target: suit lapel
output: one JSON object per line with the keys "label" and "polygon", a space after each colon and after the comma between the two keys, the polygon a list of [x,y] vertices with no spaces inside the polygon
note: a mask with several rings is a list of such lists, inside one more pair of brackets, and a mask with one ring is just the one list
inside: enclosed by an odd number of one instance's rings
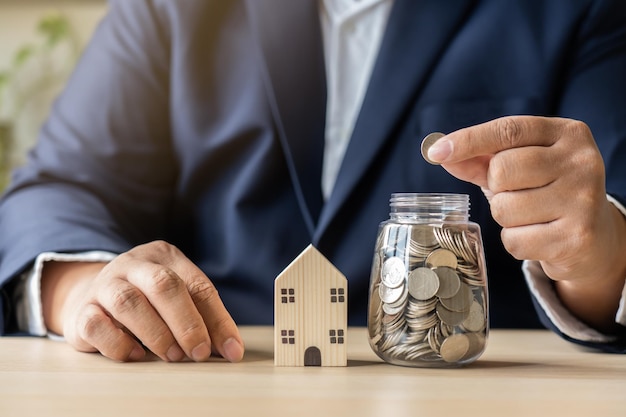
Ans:
{"label": "suit lapel", "polygon": [[326,89],[325,70],[322,39],[317,2],[310,1],[258,0],[247,0],[251,28],[257,36],[265,65],[269,97],[276,124],[278,135],[285,152],[290,173],[305,220],[312,236],[323,202],[321,187],[321,178],[324,138],[326,99]]}
{"label": "suit lapel", "polygon": [[437,0],[395,0],[376,64],[373,70],[369,86],[336,182],[334,190],[320,216],[320,220],[313,241],[318,241],[336,214],[340,209],[383,147],[388,142],[399,122],[406,117],[409,106],[414,100],[436,61],[473,4],[474,0],[459,0],[452,2]]}

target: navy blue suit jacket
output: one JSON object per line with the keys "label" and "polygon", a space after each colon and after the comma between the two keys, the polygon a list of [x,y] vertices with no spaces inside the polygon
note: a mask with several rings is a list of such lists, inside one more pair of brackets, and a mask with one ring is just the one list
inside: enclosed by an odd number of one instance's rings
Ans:
{"label": "navy blue suit jacket", "polygon": [[12,187],[0,205],[0,283],[5,283],[30,265],[37,254],[46,251],[76,252],[95,249],[120,252],[144,242],[162,238],[180,247],[214,282],[237,323],[272,323],[273,279],[310,242],[319,248],[349,279],[349,323],[365,324],[370,269],[378,223],[388,218],[388,199],[392,192],[468,192],[472,201],[471,218],[482,226],[489,277],[491,321],[493,327],[537,327],[541,324],[522,276],[519,263],[505,251],[483,195],[478,188],[453,178],[440,167],[428,165],[420,156],[420,139],[432,130],[446,132],[510,114],[561,116],[582,120],[591,127],[607,166],[607,192],[626,202],[626,2],[581,0],[476,1],[396,0],[358,120],[332,195],[324,204],[320,188],[326,95],[323,55],[317,1],[247,0],[110,1],[110,13],[96,32],[65,92],[58,99],[26,166],[17,172]]}

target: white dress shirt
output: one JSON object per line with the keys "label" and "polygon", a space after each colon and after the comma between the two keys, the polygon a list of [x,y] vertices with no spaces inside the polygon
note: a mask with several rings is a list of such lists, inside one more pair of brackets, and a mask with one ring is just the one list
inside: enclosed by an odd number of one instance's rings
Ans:
{"label": "white dress shirt", "polygon": [[378,52],[386,26],[393,0],[320,0],[320,11],[326,67],[327,91],[327,103],[324,154],[322,176],[322,190],[324,198],[328,199],[331,193],[355,124]]}
{"label": "white dress shirt", "polygon": [[[321,23],[325,55],[328,94],[322,181],[323,195],[327,200],[330,196],[355,124],[386,27],[393,0],[319,0]],[[33,335],[44,336],[48,334],[43,321],[40,291],[40,280],[43,263],[47,261],[110,261],[116,255],[104,252],[91,252],[83,254],[69,254],[46,253],[40,255],[31,270],[22,275],[23,289],[19,292],[24,294],[16,303],[18,328]],[[550,279],[546,276],[538,262],[524,261],[523,271],[530,289],[549,318],[561,332],[573,338],[584,341],[605,342],[612,340],[610,336],[602,334],[586,325],[573,316],[561,303],[555,292]],[[626,325],[626,289],[625,285],[616,319],[617,323]],[[626,216],[626,208],[610,197],[606,197]]]}

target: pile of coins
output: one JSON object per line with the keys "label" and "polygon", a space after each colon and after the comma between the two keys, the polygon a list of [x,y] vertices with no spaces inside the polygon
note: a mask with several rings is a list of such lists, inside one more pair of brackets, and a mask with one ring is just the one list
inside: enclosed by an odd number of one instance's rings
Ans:
{"label": "pile of coins", "polygon": [[387,224],[379,234],[372,269],[368,326],[371,345],[375,352],[396,363],[429,362],[461,363],[475,358],[481,354],[486,343],[487,321],[486,277],[479,230],[474,230],[466,224],[458,225],[452,223],[435,225],[417,224]]}

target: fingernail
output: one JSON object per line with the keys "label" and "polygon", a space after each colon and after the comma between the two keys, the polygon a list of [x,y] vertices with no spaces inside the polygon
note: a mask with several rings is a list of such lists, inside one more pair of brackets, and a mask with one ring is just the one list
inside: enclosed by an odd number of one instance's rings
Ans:
{"label": "fingernail", "polygon": [[211,353],[211,348],[205,341],[197,346],[192,350],[191,355],[192,359],[197,362],[205,361],[209,358]]}
{"label": "fingernail", "polygon": [[136,346],[131,352],[128,357],[128,360],[133,361],[138,361],[142,360],[145,356],[145,352],[143,348]]}
{"label": "fingernail", "polygon": [[177,344],[173,344],[168,350],[166,354],[167,359],[172,362],[177,362],[183,360],[186,356],[184,352]]}
{"label": "fingernail", "polygon": [[243,358],[244,352],[244,347],[234,338],[229,338],[223,345],[224,356],[228,361],[233,362],[239,362]]}
{"label": "fingernail", "polygon": [[429,148],[428,153],[428,158],[436,162],[444,162],[452,153],[452,144],[450,140],[443,138],[437,141]]}

